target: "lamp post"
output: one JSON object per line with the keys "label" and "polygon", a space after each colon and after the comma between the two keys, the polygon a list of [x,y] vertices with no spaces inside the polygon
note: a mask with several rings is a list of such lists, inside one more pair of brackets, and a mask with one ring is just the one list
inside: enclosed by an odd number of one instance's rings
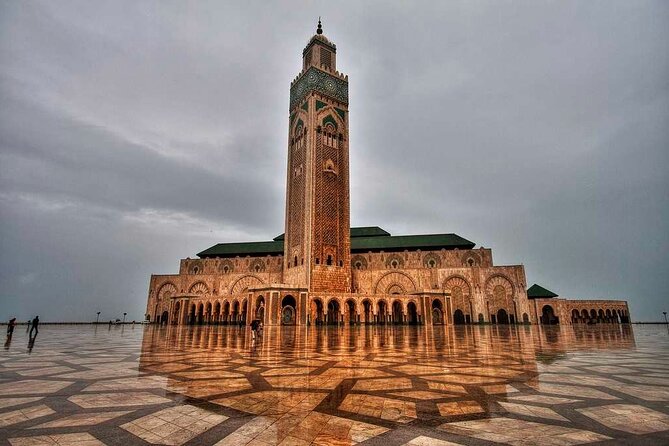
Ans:
{"label": "lamp post", "polygon": [[665,324],[669,325],[669,323],[667,319],[667,312],[665,311],[663,311],[663,313],[665,320]]}
{"label": "lamp post", "polygon": [[98,310],[96,320],[96,324],[100,323],[99,322],[99,316],[101,312],[99,311]]}
{"label": "lamp post", "polygon": [[125,321],[127,313],[125,311],[123,314],[123,324],[125,324]]}

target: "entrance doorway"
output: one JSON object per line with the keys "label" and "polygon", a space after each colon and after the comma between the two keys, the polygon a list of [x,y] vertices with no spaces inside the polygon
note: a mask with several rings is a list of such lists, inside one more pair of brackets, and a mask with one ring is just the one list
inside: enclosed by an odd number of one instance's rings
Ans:
{"label": "entrance doorway", "polygon": [[282,305],[281,321],[282,325],[295,325],[296,321],[296,302],[293,296],[287,294],[282,300],[281,307]]}
{"label": "entrance doorway", "polygon": [[549,305],[545,305],[542,309],[541,323],[545,325],[555,325],[559,324],[559,319],[555,314],[553,308]]}
{"label": "entrance doorway", "polygon": [[497,313],[497,323],[499,324],[508,325],[509,323],[509,319],[508,314],[504,309],[500,309]]}

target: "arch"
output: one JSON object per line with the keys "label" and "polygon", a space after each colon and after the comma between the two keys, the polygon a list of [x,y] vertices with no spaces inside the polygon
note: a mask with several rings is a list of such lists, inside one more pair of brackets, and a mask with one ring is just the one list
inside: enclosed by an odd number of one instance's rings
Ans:
{"label": "arch", "polygon": [[239,301],[235,300],[232,302],[231,309],[230,321],[233,325],[234,324],[238,323],[239,319],[240,305]]}
{"label": "arch", "polygon": [[173,308],[173,313],[171,319],[173,324],[180,323],[182,322],[178,319],[180,319],[181,309],[181,301],[177,300]]}
{"label": "arch", "polygon": [[214,308],[213,314],[212,323],[217,324],[219,324],[220,320],[221,312],[221,305],[220,301],[216,301]]}
{"label": "arch", "polygon": [[404,260],[402,256],[398,254],[391,254],[386,258],[385,265],[387,269],[400,269],[404,267]]}
{"label": "arch", "polygon": [[298,119],[294,127],[293,128],[293,133],[296,137],[299,134],[301,134],[301,132],[304,127],[304,123],[301,118],[298,118]]}
{"label": "arch", "polygon": [[365,324],[369,324],[373,322],[373,310],[371,301],[368,299],[364,299],[362,303],[363,307],[364,321]]}
{"label": "arch", "polygon": [[169,315],[168,311],[163,311],[160,322],[162,324],[166,324],[168,323]]}
{"label": "arch", "polygon": [[253,273],[260,273],[265,271],[265,269],[266,265],[264,260],[257,258],[256,258],[249,263],[249,271]]}
{"label": "arch", "polygon": [[383,299],[379,299],[377,303],[377,323],[382,324],[383,324],[387,323],[388,317],[388,306],[387,302]]}
{"label": "arch", "polygon": [[230,321],[231,311],[231,306],[229,301],[225,300],[223,304],[222,317],[223,323],[227,325]]}
{"label": "arch", "polygon": [[194,302],[191,306],[189,313],[188,320],[188,324],[190,325],[194,325],[196,322],[196,314],[197,308],[195,303]]}
{"label": "arch", "polygon": [[313,322],[317,325],[322,325],[325,323],[325,319],[324,306],[322,301],[319,297],[312,300],[312,318]]}
{"label": "arch", "polygon": [[264,321],[265,306],[265,301],[264,296],[261,295],[257,297],[254,312],[254,318],[260,320],[260,321]]}
{"label": "arch", "polygon": [[328,302],[327,307],[327,323],[333,325],[338,325],[340,321],[340,304],[338,300],[332,297]]}
{"label": "arch", "polygon": [[163,284],[162,284],[158,290],[157,295],[158,300],[160,300],[168,298],[176,294],[177,293],[177,289],[175,285],[171,282],[167,282]]}
{"label": "arch", "polygon": [[233,272],[234,272],[235,266],[234,268],[234,263],[231,259],[225,259],[220,261],[218,268],[219,272],[223,273],[224,274],[229,274]]}
{"label": "arch", "polygon": [[235,281],[231,288],[230,294],[238,294],[242,293],[246,291],[251,287],[252,287],[264,284],[264,283],[261,279],[254,275],[244,275]]}
{"label": "arch", "polygon": [[297,318],[297,306],[295,298],[291,295],[287,295],[282,298],[281,304],[281,325],[295,325]]}
{"label": "arch", "polygon": [[339,130],[338,129],[338,125],[337,121],[333,116],[332,114],[328,113],[322,120],[322,126],[325,128],[329,123],[333,126],[335,131]]}
{"label": "arch", "polygon": [[451,306],[454,313],[458,310],[462,313],[464,323],[469,323],[471,319],[470,313],[472,308],[471,303],[471,287],[468,281],[464,277],[457,275],[453,275],[444,280],[444,291],[450,294]]}
{"label": "arch", "polygon": [[484,315],[481,313],[479,313],[478,316],[478,322],[479,324],[483,324],[485,322]]}
{"label": "arch", "polygon": [[248,307],[248,301],[249,300],[245,299],[241,302],[240,309],[240,322],[247,323]]}
{"label": "arch", "polygon": [[453,318],[454,324],[457,325],[461,325],[465,324],[465,316],[461,309],[457,309],[454,313]]}
{"label": "arch", "polygon": [[497,315],[497,322],[498,324],[502,324],[504,325],[509,324],[509,316],[505,309],[502,308],[498,310]]}
{"label": "arch", "polygon": [[544,305],[542,309],[541,324],[548,325],[555,325],[559,324],[559,318],[555,315],[555,311],[551,305]]}
{"label": "arch", "polygon": [[198,325],[202,325],[204,321],[204,305],[205,304],[201,303],[198,305],[197,316],[197,323]]}
{"label": "arch", "polygon": [[441,260],[440,256],[434,253],[427,253],[423,258],[423,267],[426,268],[432,269],[433,268],[439,268],[441,265]]}
{"label": "arch", "polygon": [[188,273],[194,275],[203,273],[204,270],[202,261],[200,260],[191,260],[189,265],[188,266]]}
{"label": "arch", "polygon": [[356,302],[352,299],[347,299],[344,306],[345,316],[344,320],[350,325],[354,325],[357,321],[357,307]]}
{"label": "arch", "polygon": [[354,255],[351,260],[352,269],[363,270],[367,269],[368,265],[368,263],[365,257],[361,255]]}
{"label": "arch", "polygon": [[390,291],[402,289],[404,294],[412,292],[416,290],[416,286],[414,281],[408,274],[397,271],[393,271],[385,274],[377,281],[374,290],[374,294],[393,294],[387,291]]}
{"label": "arch", "polygon": [[416,325],[419,321],[418,320],[417,307],[415,303],[416,302],[410,301],[407,305],[407,322],[412,325]]}
{"label": "arch", "polygon": [[467,251],[462,254],[461,258],[461,262],[462,266],[468,267],[481,266],[481,257],[478,253],[471,251]]}
{"label": "arch", "polygon": [[577,309],[572,309],[571,316],[571,320],[573,324],[581,322],[580,321],[580,317],[579,313]]}
{"label": "arch", "polygon": [[597,317],[597,313],[595,309],[591,309],[590,312],[590,322],[595,324],[598,322]]}
{"label": "arch", "polygon": [[432,321],[433,325],[443,325],[445,322],[444,314],[444,310],[442,302],[438,299],[434,299],[431,304],[432,312]]}
{"label": "arch", "polygon": [[212,311],[212,307],[213,307],[211,302],[207,302],[205,308],[204,318],[204,322],[208,324],[211,323]]}
{"label": "arch", "polygon": [[523,313],[522,318],[523,323],[525,324],[529,324],[530,322],[529,317],[527,313]]}
{"label": "arch", "polygon": [[504,288],[507,298],[514,296],[514,287],[510,279],[504,275],[496,274],[489,277],[485,285],[486,294],[489,296],[493,296],[494,287],[501,286]]}
{"label": "arch", "polygon": [[392,320],[393,324],[402,324],[404,318],[402,306],[401,302],[398,300],[394,300],[392,304]]}
{"label": "arch", "polygon": [[197,281],[189,287],[189,293],[191,294],[195,294],[200,295],[209,294],[209,288],[205,283],[201,281]]}
{"label": "arch", "polygon": [[354,325],[357,321],[358,311],[358,307],[356,303],[353,299],[347,299],[344,305],[344,320],[350,325]]}
{"label": "arch", "polygon": [[499,322],[499,318],[498,314],[500,309],[504,309],[503,317],[508,321],[515,316],[513,299],[514,291],[514,287],[510,280],[506,276],[499,274],[490,276],[485,284],[486,297],[488,302],[488,306],[492,323],[505,323]]}

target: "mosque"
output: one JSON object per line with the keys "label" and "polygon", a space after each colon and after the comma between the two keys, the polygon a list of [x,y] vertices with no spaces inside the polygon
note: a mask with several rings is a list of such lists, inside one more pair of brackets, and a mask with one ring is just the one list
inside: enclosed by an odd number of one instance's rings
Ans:
{"label": "mosque", "polygon": [[491,250],[453,233],[417,235],[392,235],[380,227],[350,227],[348,76],[337,71],[335,44],[324,36],[319,19],[317,31],[303,50],[302,70],[291,84],[288,124],[285,232],[270,241],[217,244],[197,254],[197,259],[181,259],[178,274],[151,275],[145,319],[158,323],[175,324],[247,324],[256,318],[268,325],[420,324],[567,324],[630,323],[627,301],[565,299],[536,284],[528,288],[523,265],[494,265]]}

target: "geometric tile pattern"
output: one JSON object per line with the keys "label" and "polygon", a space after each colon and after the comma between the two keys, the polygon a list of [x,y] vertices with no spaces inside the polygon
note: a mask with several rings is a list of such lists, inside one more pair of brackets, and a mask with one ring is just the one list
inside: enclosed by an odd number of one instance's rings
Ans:
{"label": "geometric tile pattern", "polygon": [[262,338],[252,342],[248,327],[136,327],[43,326],[32,349],[28,349],[24,330],[17,330],[0,359],[0,445],[118,445],[151,444],[187,445],[360,444],[396,445],[533,444],[570,445],[600,442],[607,444],[669,444],[669,339],[664,326],[627,326],[590,326],[512,327],[490,326],[444,327],[265,327]]}
{"label": "geometric tile pattern", "polygon": [[444,430],[462,435],[475,437],[480,439],[513,445],[545,445],[550,437],[550,444],[573,445],[610,439],[610,437],[587,431],[555,425],[546,425],[538,423],[501,417],[487,419],[447,423],[439,427]]}
{"label": "geometric tile pattern", "polygon": [[577,411],[612,429],[615,429],[631,433],[638,434],[665,431],[669,430],[669,415],[641,406],[636,405],[617,404],[611,405],[579,409]]}
{"label": "geometric tile pattern", "polygon": [[152,444],[179,445],[188,441],[227,419],[225,415],[211,414],[207,410],[189,405],[183,405],[164,409],[121,425],[123,429]]}

